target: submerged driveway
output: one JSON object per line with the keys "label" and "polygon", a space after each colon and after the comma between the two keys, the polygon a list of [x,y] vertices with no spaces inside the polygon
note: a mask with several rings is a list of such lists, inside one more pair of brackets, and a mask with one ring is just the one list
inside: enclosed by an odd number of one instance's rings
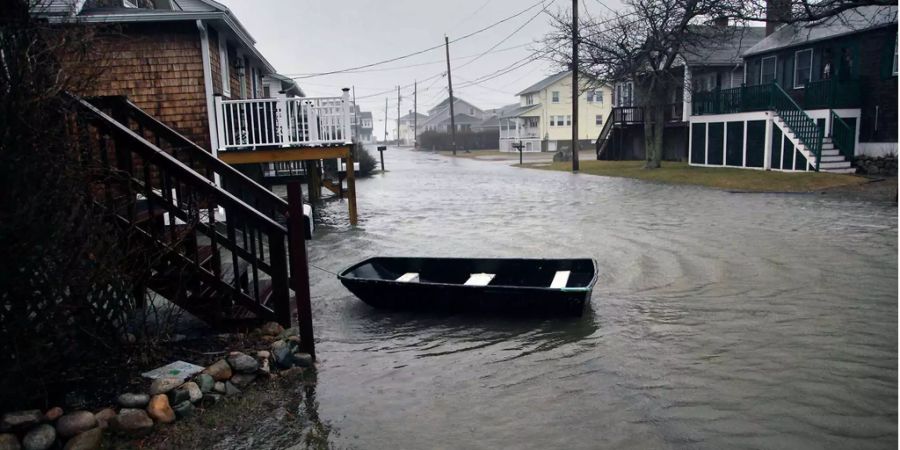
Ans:
{"label": "submerged driveway", "polygon": [[733,194],[698,187],[661,185],[632,180],[513,168],[502,162],[473,161],[392,148],[384,154],[389,173],[358,181],[360,227],[343,229],[345,207],[335,202],[323,207],[325,222],[310,245],[310,261],[333,272],[373,255],[516,257],[594,257],[600,272],[588,313],[580,319],[522,320],[380,312],[363,304],[342,287],[333,275],[311,268],[314,320],[320,358],[319,383],[314,392],[320,418],[335,428],[330,440],[340,447],[373,448],[884,448],[897,446],[897,207],[822,195]]}

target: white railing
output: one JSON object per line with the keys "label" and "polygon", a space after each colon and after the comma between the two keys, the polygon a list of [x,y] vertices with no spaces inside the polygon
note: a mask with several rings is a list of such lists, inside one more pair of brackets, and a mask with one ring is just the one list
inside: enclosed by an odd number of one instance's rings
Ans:
{"label": "white railing", "polygon": [[349,97],[346,91],[342,97],[261,99],[237,100],[224,100],[219,97],[215,98],[215,109],[219,151],[265,147],[313,146],[329,144],[345,144],[351,142],[351,113]]}

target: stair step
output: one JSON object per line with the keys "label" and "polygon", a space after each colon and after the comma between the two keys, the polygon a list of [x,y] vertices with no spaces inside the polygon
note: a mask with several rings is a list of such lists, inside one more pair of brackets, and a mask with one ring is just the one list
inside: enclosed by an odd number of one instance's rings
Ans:
{"label": "stair step", "polygon": [[823,169],[834,169],[849,168],[851,167],[851,163],[847,161],[833,162],[828,162],[822,161],[819,166],[820,170]]}
{"label": "stair step", "polygon": [[830,169],[824,168],[820,168],[820,171],[824,172],[833,173],[855,174],[856,172],[856,168],[850,168]]}

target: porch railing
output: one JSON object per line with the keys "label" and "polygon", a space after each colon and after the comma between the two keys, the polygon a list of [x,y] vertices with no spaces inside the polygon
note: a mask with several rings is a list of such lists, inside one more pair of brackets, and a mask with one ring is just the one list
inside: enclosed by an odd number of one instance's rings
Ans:
{"label": "porch railing", "polygon": [[852,160],[855,150],[855,137],[854,128],[851,126],[833,111],[831,111],[831,133],[832,141],[844,157],[848,160]]}
{"label": "porch railing", "polygon": [[743,86],[734,88],[694,93],[692,97],[692,115],[718,114],[725,114],[754,111],[760,111],[769,109],[771,92],[771,84]]}
{"label": "porch railing", "polygon": [[617,124],[640,123],[644,122],[643,112],[643,108],[639,107],[614,107],[612,111],[612,121]]}
{"label": "porch railing", "polygon": [[349,97],[346,91],[342,97],[255,99],[245,100],[224,100],[217,96],[215,102],[216,121],[219,151],[268,147],[311,146],[350,143],[352,138],[351,113]]}

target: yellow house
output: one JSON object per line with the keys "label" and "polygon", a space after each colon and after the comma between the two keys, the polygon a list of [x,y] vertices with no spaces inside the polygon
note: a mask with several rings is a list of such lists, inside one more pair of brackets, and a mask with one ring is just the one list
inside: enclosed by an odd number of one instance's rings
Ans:
{"label": "yellow house", "polygon": [[[570,142],[572,138],[572,71],[565,71],[550,76],[519,92],[519,102],[518,107],[505,112],[500,121],[500,137],[499,150],[504,151],[518,151],[512,145],[520,141],[523,145],[523,151],[556,151],[559,142]],[[578,126],[579,144],[582,148],[593,143],[597,138],[612,109],[612,90],[606,85],[598,87],[593,85],[587,76],[583,75],[579,78],[580,92],[578,110],[579,121]]]}

